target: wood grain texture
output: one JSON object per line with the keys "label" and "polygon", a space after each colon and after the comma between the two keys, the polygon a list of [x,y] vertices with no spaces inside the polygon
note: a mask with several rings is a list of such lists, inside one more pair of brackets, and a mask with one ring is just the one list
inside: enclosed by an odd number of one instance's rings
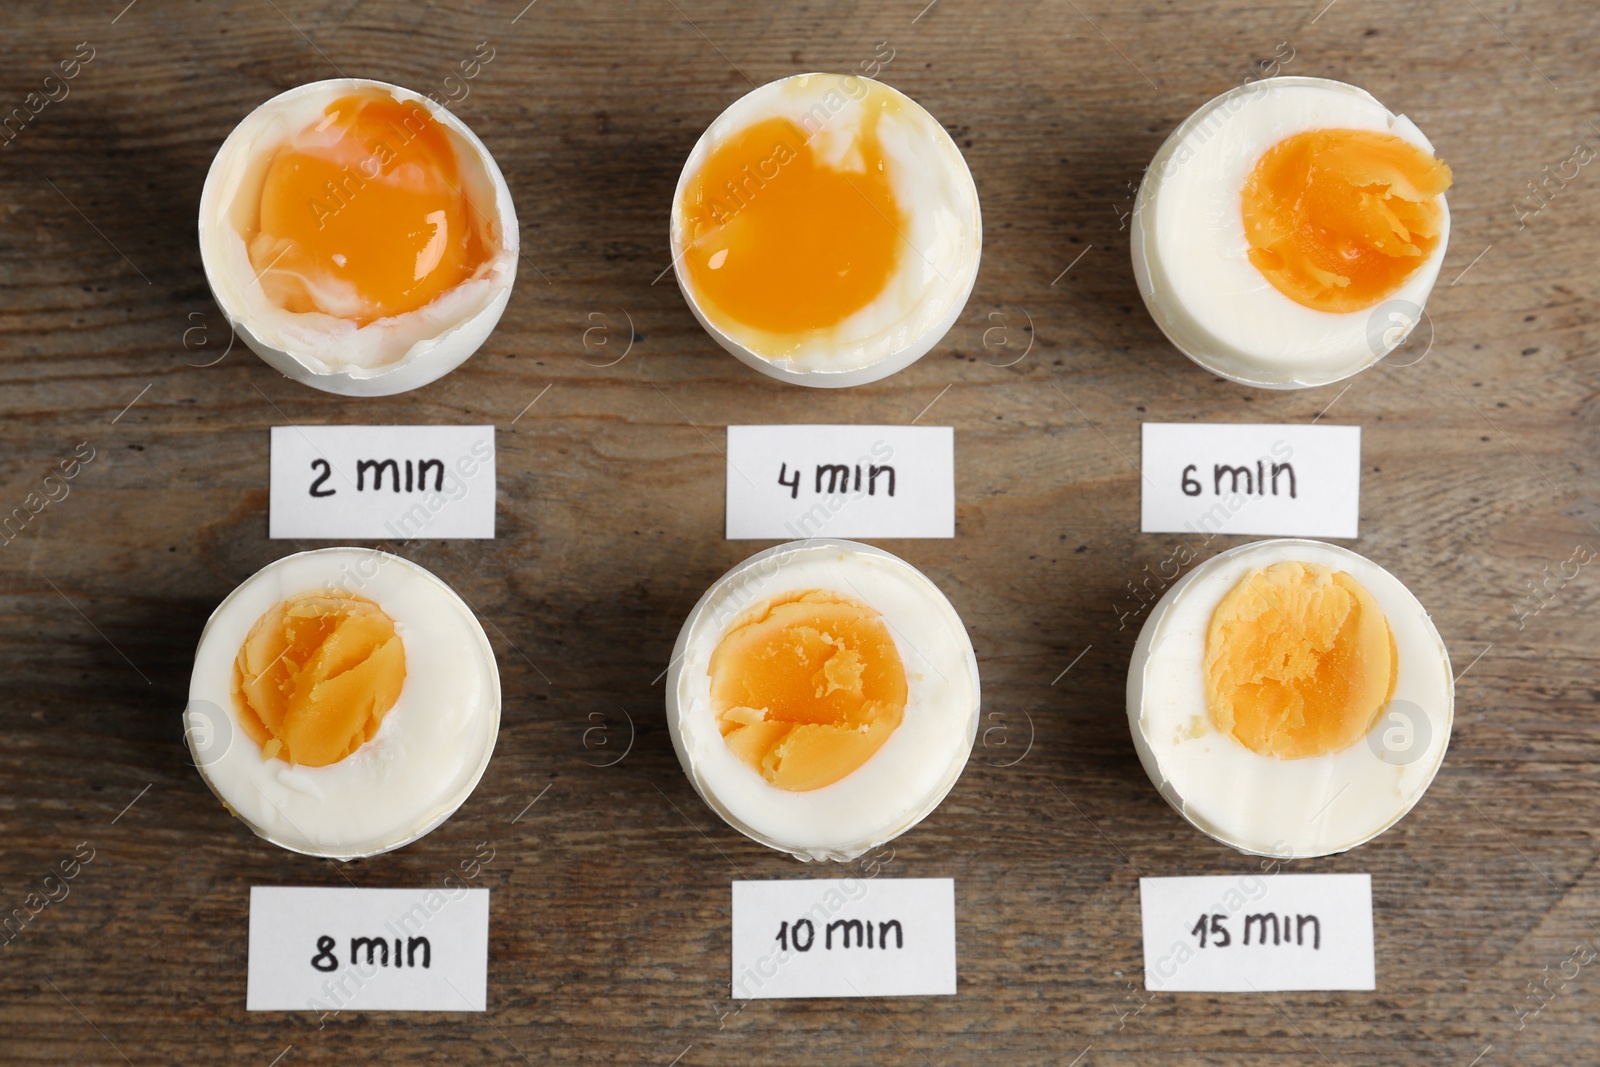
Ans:
{"label": "wood grain texture", "polygon": [[[1599,938],[1600,571],[1587,567],[1536,614],[1519,619],[1527,584],[1600,537],[1599,172],[1584,171],[1520,226],[1512,203],[1582,143],[1600,144],[1600,10],[1587,0],[1378,3],[926,0],[748,5],[701,0],[445,2],[8,3],[0,17],[0,114],[21,102],[84,40],[96,57],[0,151],[0,513],[8,513],[82,442],[94,461],[0,553],[0,911],[17,908],[82,841],[95,851],[70,888],[0,951],[0,1059],[7,1063],[1261,1064],[1592,1064],[1600,1037],[1600,964],[1534,998],[1578,941]],[[1138,534],[1138,430],[1143,420],[1310,421],[1365,428],[1361,551],[1399,575],[1431,610],[1460,672],[1455,736],[1438,782],[1402,825],[1356,853],[1291,868],[1373,873],[1379,991],[1255,996],[1142,994],[1138,875],[1247,872],[1255,863],[1199,836],[1159,800],[1131,751],[1121,697],[1140,604],[1130,589],[1186,539]],[[896,846],[888,874],[956,878],[961,993],[952,999],[735,1003],[727,998],[729,879],[825,875],[743,840],[701,805],[676,765],[655,685],[683,616],[711,580],[762,545],[723,541],[721,428],[730,422],[907,422],[937,398],[923,421],[957,428],[958,537],[887,543],[942,585],[972,630],[991,733],[943,807]],[[492,542],[419,542],[403,551],[453,584],[484,618],[504,674],[504,727],[487,777],[452,821],[404,851],[341,867],[268,847],[227,816],[187,763],[178,722],[202,620],[238,581],[299,545],[266,539],[267,428],[321,422],[492,422],[500,428],[499,537]],[[497,51],[456,110],[492,148],[516,196],[526,255],[508,313],[481,353],[441,382],[397,399],[347,401],[290,383],[238,346],[213,367],[228,340],[200,269],[193,226],[205,168],[232,125],[274,92],[344,71],[433,90],[483,40]],[[1143,167],[1166,134],[1199,103],[1243,80],[1285,41],[1294,51],[1283,71],[1353,80],[1417,121],[1455,169],[1453,242],[1430,309],[1435,344],[1415,367],[1376,367],[1344,385],[1287,394],[1245,390],[1202,373],[1166,344],[1138,301],[1122,220]],[[683,157],[708,121],[752,84],[804,70],[853,70],[881,41],[895,50],[883,77],[926,105],[962,144],[980,190],[987,232],[982,272],[964,318],[932,354],[884,382],[834,393],[765,381],[712,346],[667,278],[666,209]],[[478,883],[494,889],[488,1014],[314,1016],[243,1011],[250,885],[433,886],[483,842],[495,850]],[[637,726],[628,757],[606,769],[583,738],[600,713],[621,742]],[[633,347],[615,366],[583,347],[594,314]]]}

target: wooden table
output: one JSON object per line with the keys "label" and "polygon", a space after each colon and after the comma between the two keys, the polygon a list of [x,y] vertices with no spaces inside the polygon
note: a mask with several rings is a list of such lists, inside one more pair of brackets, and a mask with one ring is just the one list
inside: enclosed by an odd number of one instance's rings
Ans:
{"label": "wooden table", "polygon": [[[12,1064],[278,1063],[1575,1064],[1597,1060],[1600,964],[1560,978],[1576,943],[1600,937],[1598,570],[1527,599],[1580,546],[1600,550],[1595,171],[1513,206],[1596,130],[1600,15],[1591,3],[1088,3],[589,3],[169,2],[6,5],[1,105],[20,105],[61,60],[93,55],[0,153],[3,500],[7,514],[82,443],[95,457],[0,553],[0,910],[22,907],[58,863],[93,850],[74,880],[0,952],[0,1060]],[[1311,421],[1364,427],[1362,552],[1399,575],[1431,609],[1460,673],[1455,734],[1440,778],[1402,825],[1362,849],[1292,870],[1371,872],[1377,912],[1378,992],[1222,996],[1142,992],[1138,876],[1253,871],[1255,862],[1201,837],[1163,804],[1134,759],[1123,709],[1132,583],[1185,539],[1139,533],[1137,455],[1142,421]],[[721,428],[730,422],[908,422],[957,428],[958,537],[885,543],[940,583],[971,628],[984,678],[987,736],[943,807],[895,845],[888,874],[956,879],[961,992],[955,998],[741,1003],[728,999],[730,879],[826,875],[742,839],[698,801],[672,755],[657,678],[685,613],[712,579],[762,545],[723,540]],[[411,848],[342,867],[271,848],[227,816],[188,764],[178,724],[199,626],[223,595],[264,563],[305,546],[267,539],[267,428],[289,422],[495,423],[500,453],[498,538],[414,543],[405,550],[475,604],[496,647],[505,686],[504,728],[483,784],[453,820]],[[343,400],[286,381],[242,348],[229,339],[202,275],[193,226],[205,168],[233,124],[274,92],[344,71],[435,91],[481,41],[495,52],[455,109],[490,145],[515,192],[526,257],[508,312],[483,351],[439,383],[391,400]],[[1416,120],[1455,169],[1453,242],[1429,309],[1436,336],[1427,358],[1312,391],[1269,394],[1213,379],[1167,345],[1141,305],[1130,272],[1125,217],[1144,163],[1189,110],[1293,50],[1282,72],[1349,79]],[[682,159],[708,120],[753,84],[801,71],[856,69],[882,42],[894,53],[883,75],[945,122],[967,155],[981,194],[988,240],[968,310],[932,354],[883,383],[835,392],[782,387],[716,350],[667,278],[667,207]],[[494,851],[478,882],[493,889],[488,1013],[315,1015],[244,1012],[248,888],[255,885],[431,886],[483,846]]]}

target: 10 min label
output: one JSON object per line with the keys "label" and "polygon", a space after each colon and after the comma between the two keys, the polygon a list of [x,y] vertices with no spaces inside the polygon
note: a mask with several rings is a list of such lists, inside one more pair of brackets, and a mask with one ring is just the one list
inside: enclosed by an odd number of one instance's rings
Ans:
{"label": "10 min label", "polygon": [[[839,949],[874,948],[874,922],[870,920],[834,920],[825,924],[822,945],[816,945],[816,926],[810,919],[802,918],[794,922],[792,930],[788,921],[782,921],[777,936],[779,948],[787,952],[791,946],[796,952],[809,952],[816,946],[826,951],[834,950],[837,932]],[[898,919],[876,922],[876,940],[878,949],[888,949],[890,936],[894,936],[896,949],[904,949],[904,936],[902,924]]]}

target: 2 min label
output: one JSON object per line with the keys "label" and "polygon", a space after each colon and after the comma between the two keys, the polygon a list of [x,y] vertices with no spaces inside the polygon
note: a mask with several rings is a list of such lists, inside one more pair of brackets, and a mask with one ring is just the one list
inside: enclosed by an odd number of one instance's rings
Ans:
{"label": "2 min label", "polygon": [[495,521],[495,442],[493,426],[318,426],[272,427],[269,534],[271,538],[326,539],[360,538],[399,542],[451,538],[493,538]]}

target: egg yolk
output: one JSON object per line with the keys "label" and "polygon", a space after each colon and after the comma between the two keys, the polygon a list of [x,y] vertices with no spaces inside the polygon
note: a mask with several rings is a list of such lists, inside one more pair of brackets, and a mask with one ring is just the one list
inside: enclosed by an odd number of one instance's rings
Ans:
{"label": "egg yolk", "polygon": [[760,121],[734,134],[714,149],[686,186],[681,213],[685,246],[681,259],[701,304],[734,321],[773,334],[796,334],[834,327],[878,297],[896,268],[903,221],[889,178],[887,157],[877,131],[885,104],[869,104],[853,145],[837,166],[821,160],[803,128],[784,116]]}
{"label": "egg yolk", "polygon": [[232,690],[245,729],[262,747],[264,758],[280,758],[293,764],[317,767],[339,762],[375,735],[383,718],[396,702],[406,676],[405,652],[392,619],[369,599],[330,590],[302,593],[286,599],[257,619],[235,659]]}
{"label": "egg yolk", "polygon": [[1319,129],[1292,135],[1265,152],[1249,175],[1243,191],[1243,215],[1251,263],[1282,293],[1306,307],[1341,314],[1370,308],[1398,289],[1436,248],[1444,213],[1438,197],[1451,185],[1451,168],[1414,145],[1391,133],[1348,129]]}
{"label": "egg yolk", "polygon": [[1285,759],[1300,759],[1344,750],[1366,734],[1393,693],[1398,659],[1387,619],[1370,593],[1349,574],[1306,562],[1285,561],[1249,573],[1224,596],[1211,617],[1205,649],[1205,679],[1208,707],[1215,726],[1258,754]]}
{"label": "egg yolk", "polygon": [[329,104],[321,120],[301,131],[277,150],[266,170],[256,231],[246,236],[249,257],[267,297],[291,313],[320,312],[366,325],[375,320],[416,310],[471,277],[488,258],[478,215],[464,194],[456,157],[445,128],[420,104],[397,101],[388,96],[351,95]]}
{"label": "egg yolk", "polygon": [[739,617],[722,638],[709,660],[711,699],[723,738],[735,755],[780,789],[804,792],[834,783],[863,765],[901,724],[907,698],[907,682],[900,655],[880,614],[871,607],[835,592],[812,590],[777,596]]}

